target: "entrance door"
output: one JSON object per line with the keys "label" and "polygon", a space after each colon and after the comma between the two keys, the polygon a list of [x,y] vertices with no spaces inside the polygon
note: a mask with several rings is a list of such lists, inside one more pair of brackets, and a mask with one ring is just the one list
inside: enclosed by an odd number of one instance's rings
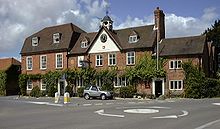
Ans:
{"label": "entrance door", "polygon": [[156,81],[155,82],[155,96],[158,97],[163,94],[162,91],[162,81],[160,80]]}
{"label": "entrance door", "polygon": [[64,95],[64,91],[65,81],[61,81],[59,82],[60,86],[60,95],[63,96]]}

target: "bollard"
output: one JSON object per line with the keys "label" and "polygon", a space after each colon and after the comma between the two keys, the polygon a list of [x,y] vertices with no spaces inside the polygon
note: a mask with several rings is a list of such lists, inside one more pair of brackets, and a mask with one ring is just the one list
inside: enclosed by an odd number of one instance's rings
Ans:
{"label": "bollard", "polygon": [[57,91],[55,94],[55,103],[58,103],[59,101],[59,93]]}
{"label": "bollard", "polygon": [[68,92],[67,91],[64,95],[64,104],[70,103],[70,96]]}

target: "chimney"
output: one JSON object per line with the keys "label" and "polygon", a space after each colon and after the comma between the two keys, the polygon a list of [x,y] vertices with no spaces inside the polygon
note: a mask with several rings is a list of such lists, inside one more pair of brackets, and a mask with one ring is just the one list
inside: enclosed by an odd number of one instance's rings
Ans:
{"label": "chimney", "polygon": [[160,40],[165,38],[165,26],[164,17],[165,15],[162,10],[158,9],[160,8],[158,6],[154,12],[155,20],[155,28],[157,28],[157,42],[161,41]]}

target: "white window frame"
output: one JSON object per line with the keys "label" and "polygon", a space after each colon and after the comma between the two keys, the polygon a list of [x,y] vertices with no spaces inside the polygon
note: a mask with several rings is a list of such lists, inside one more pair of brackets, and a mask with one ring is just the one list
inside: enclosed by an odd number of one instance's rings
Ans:
{"label": "white window frame", "polygon": [[61,38],[61,37],[60,33],[54,33],[53,36],[53,43],[59,43]]}
{"label": "white window frame", "polygon": [[78,56],[78,60],[77,58],[78,62],[78,67],[82,67],[82,61],[84,60],[84,56]]}
{"label": "white window frame", "polygon": [[[27,80],[27,90],[32,90],[33,89],[33,81],[29,79]],[[31,86],[29,87],[29,86]],[[30,87],[31,87],[31,88]]]}
{"label": "white window frame", "polygon": [[96,54],[96,66],[103,66],[103,55],[102,54],[98,54],[97,56]]}
{"label": "white window frame", "polygon": [[[44,91],[46,90],[46,84],[45,82],[43,84],[43,81],[45,81],[44,79],[41,79],[41,90]],[[44,86],[45,88],[43,88]]]}
{"label": "white window frame", "polygon": [[[27,58],[26,56],[26,69],[28,70],[32,70],[33,68],[33,57],[32,56],[28,56]],[[31,67],[29,67],[30,64]],[[30,58],[30,62],[29,60]]]}
{"label": "white window frame", "polygon": [[32,46],[38,46],[39,41],[38,37],[32,37]]}
{"label": "white window frame", "polygon": [[[169,80],[169,90],[183,90],[183,80]],[[173,88],[171,88],[171,84],[173,83]],[[176,86],[174,85],[177,84]],[[178,85],[181,84],[180,86]],[[177,88],[176,89],[176,87],[177,87]]]}
{"label": "white window frame", "polygon": [[127,78],[125,77],[118,77],[118,76],[114,78],[114,83],[113,81],[114,87],[120,87],[127,86]]}
{"label": "white window frame", "polygon": [[[41,55],[40,58],[40,69],[45,70],[43,69],[47,69],[47,55]],[[42,59],[43,59],[44,56],[46,60],[45,61],[44,63]],[[45,63],[45,65],[42,64]]]}
{"label": "white window frame", "polygon": [[[115,66],[117,63],[117,59],[116,61],[117,57],[116,59],[116,53],[109,53],[108,56],[108,65],[111,66]],[[113,62],[114,62],[114,63],[113,64]]]}
{"label": "white window frame", "polygon": [[[182,60],[170,60],[169,63],[169,69],[182,69]],[[171,68],[171,63],[173,66]],[[179,65],[179,63],[180,63],[180,64]]]}
{"label": "white window frame", "polygon": [[84,85],[83,86],[84,82],[84,81],[82,77],[80,77],[76,79],[76,83],[77,87],[83,87]]}
{"label": "white window frame", "polygon": [[129,37],[129,43],[136,43],[138,40],[138,36],[136,35],[132,35],[130,36]]}
{"label": "white window frame", "polygon": [[[56,70],[57,69],[63,68],[63,57],[63,53],[56,53],[56,64],[55,62],[56,66]],[[61,60],[61,64],[62,66],[59,66],[58,68],[58,55],[61,55],[62,59]]]}
{"label": "white window frame", "polygon": [[82,41],[81,44],[81,48],[87,48],[88,46],[88,41]]}
{"label": "white window frame", "polygon": [[[135,65],[135,52],[133,51],[129,52],[127,52],[126,55],[126,64],[129,65]],[[134,58],[133,63],[131,63],[131,61],[128,60],[132,60],[130,59]],[[131,55],[128,55],[132,53],[134,53],[134,56],[129,56]],[[130,63],[129,63],[129,62],[130,62]]]}

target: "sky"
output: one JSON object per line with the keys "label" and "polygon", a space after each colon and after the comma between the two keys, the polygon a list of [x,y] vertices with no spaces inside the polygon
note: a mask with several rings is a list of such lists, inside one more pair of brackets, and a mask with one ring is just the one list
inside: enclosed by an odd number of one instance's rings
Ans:
{"label": "sky", "polygon": [[154,23],[154,17],[153,12],[158,6],[165,14],[165,20],[166,38],[190,36],[199,35],[203,33],[205,29],[210,28],[214,21],[220,18],[220,0],[0,0],[0,58],[13,57],[20,60],[20,52],[25,38],[37,32],[46,27],[51,26],[68,23],[72,23],[78,26],[88,32],[98,31],[98,27],[100,23],[100,19],[104,17],[108,9],[108,14],[114,22],[113,27],[114,29],[118,29],[143,25],[149,25]]}

